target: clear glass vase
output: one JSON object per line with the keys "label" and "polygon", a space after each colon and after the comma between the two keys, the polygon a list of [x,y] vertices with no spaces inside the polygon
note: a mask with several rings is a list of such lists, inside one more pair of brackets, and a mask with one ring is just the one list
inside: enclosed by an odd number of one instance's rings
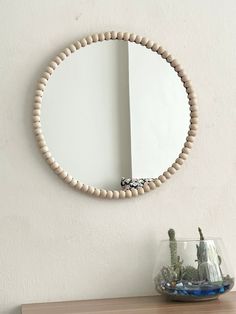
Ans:
{"label": "clear glass vase", "polygon": [[165,295],[173,300],[192,301],[196,301],[214,299],[223,294],[231,290],[234,284],[234,277],[221,239],[205,239],[203,240],[173,240],[175,241],[165,240],[161,241],[157,256],[157,260],[154,270],[153,278],[156,290],[160,294]]}

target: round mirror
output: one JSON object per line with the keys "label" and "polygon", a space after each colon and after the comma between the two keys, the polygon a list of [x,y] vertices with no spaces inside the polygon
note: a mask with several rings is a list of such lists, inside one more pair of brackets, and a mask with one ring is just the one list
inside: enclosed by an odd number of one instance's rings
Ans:
{"label": "round mirror", "polygon": [[177,62],[161,47],[142,37],[126,33],[107,32],[103,34],[90,36],[73,44],[57,56],[50,64],[40,81],[39,88],[36,93],[34,116],[35,133],[42,152],[53,170],[68,183],[79,190],[87,191],[94,195],[112,198],[117,198],[141,194],[158,186],[175,173],[186,158],[195,136],[197,114],[194,94],[188,80]]}

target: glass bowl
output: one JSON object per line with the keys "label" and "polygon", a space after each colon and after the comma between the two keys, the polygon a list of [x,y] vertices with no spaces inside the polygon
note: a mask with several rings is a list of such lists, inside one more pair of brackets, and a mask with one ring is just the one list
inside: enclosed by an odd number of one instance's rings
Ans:
{"label": "glass bowl", "polygon": [[197,301],[215,299],[219,296],[231,290],[234,284],[234,279],[225,250],[222,240],[218,238],[213,239],[195,240],[165,240],[161,241],[158,253],[156,264],[154,270],[153,278],[156,289],[159,294],[168,296],[171,300],[188,301]]}

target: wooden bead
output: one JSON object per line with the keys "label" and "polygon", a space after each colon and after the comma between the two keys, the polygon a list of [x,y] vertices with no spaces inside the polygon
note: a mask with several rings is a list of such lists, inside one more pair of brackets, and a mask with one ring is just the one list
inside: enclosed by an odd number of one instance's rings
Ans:
{"label": "wooden bead", "polygon": [[42,97],[43,95],[43,91],[39,89],[37,91],[36,89],[35,95],[38,96]]}
{"label": "wooden bead", "polygon": [[149,185],[150,189],[155,189],[156,187],[155,183],[153,182],[149,182]]}
{"label": "wooden bead", "polygon": [[68,184],[72,187],[75,187],[77,183],[77,180],[74,178],[72,178],[71,182]]}
{"label": "wooden bead", "polygon": [[146,45],[147,48],[150,49],[151,49],[154,44],[154,42],[150,40],[149,40]]}
{"label": "wooden bead", "polygon": [[89,186],[88,191],[89,194],[92,195],[94,194],[95,190],[96,189],[92,186]]}
{"label": "wooden bead", "polygon": [[191,124],[190,127],[191,130],[197,130],[197,124]]}
{"label": "wooden bead", "polygon": [[105,40],[110,40],[111,38],[111,33],[110,32],[106,32],[105,35]]}
{"label": "wooden bead", "polygon": [[176,67],[178,65],[178,61],[175,59],[171,61],[171,65],[172,67]]}
{"label": "wooden bead", "polygon": [[186,142],[185,142],[184,146],[190,149],[191,149],[193,145],[192,146],[192,142],[188,142],[190,141]]}
{"label": "wooden bead", "polygon": [[46,160],[49,165],[53,164],[55,161],[56,160],[52,157],[48,158]]}
{"label": "wooden bead", "polygon": [[111,33],[111,38],[113,39],[117,39],[117,32],[113,31]]}
{"label": "wooden bead", "polygon": [[107,193],[107,196],[105,196],[109,199],[112,199],[113,197],[113,191],[109,190]]}
{"label": "wooden bead", "polygon": [[[59,56],[62,61],[66,59],[67,56],[66,55],[64,52],[60,52],[59,55]],[[49,72],[47,67],[47,71],[52,74],[52,72]]]}
{"label": "wooden bead", "polygon": [[166,59],[169,54],[167,51],[165,51],[161,54],[162,58]]}
{"label": "wooden bead", "polygon": [[138,193],[139,195],[143,195],[145,191],[144,190],[142,187],[138,187]]}
{"label": "wooden bead", "polygon": [[98,35],[99,41],[104,41],[105,40],[105,36],[104,33],[99,33]]}
{"label": "wooden bead", "polygon": [[83,183],[79,181],[77,181],[77,183],[75,187],[77,190],[81,190],[83,185]]}
{"label": "wooden bead", "polygon": [[163,175],[161,175],[157,178],[163,183],[166,181],[166,177]]}
{"label": "wooden bead", "polygon": [[65,180],[64,178],[65,182],[70,183],[73,179],[73,177],[72,176],[68,174],[65,178]]}
{"label": "wooden bead", "polygon": [[177,158],[176,161],[177,164],[182,165],[183,163],[183,159],[181,158]]}
{"label": "wooden bead", "polygon": [[168,179],[171,178],[171,174],[167,171],[166,170],[163,174],[167,180]]}
{"label": "wooden bead", "polygon": [[181,166],[177,163],[173,163],[172,167],[176,170],[179,170]]}
{"label": "wooden bead", "polygon": [[42,107],[41,103],[36,102],[35,104],[34,102],[34,109],[41,109],[41,105]]}
{"label": "wooden bead", "polygon": [[120,195],[119,191],[114,191],[113,194],[113,198],[115,199],[119,199]]}
{"label": "wooden bead", "polygon": [[156,187],[160,187],[162,183],[159,179],[156,179],[154,182],[156,186]]}
{"label": "wooden bead", "polygon": [[36,115],[35,117],[34,115],[32,119],[33,121],[34,122],[40,121],[40,116]]}
{"label": "wooden bead", "polygon": [[134,42],[136,38],[136,34],[132,33],[131,35],[130,33],[130,39],[129,40],[130,42]]}
{"label": "wooden bead", "polygon": [[120,40],[124,39],[123,38],[123,32],[118,32],[117,34],[117,38]]}
{"label": "wooden bead", "polygon": [[192,136],[196,136],[197,133],[196,130],[194,130],[190,129],[188,132],[189,135]]}
{"label": "wooden bead", "polygon": [[134,188],[132,188],[131,191],[132,192],[132,196],[134,196],[134,197],[138,196],[138,190]]}
{"label": "wooden bead", "polygon": [[126,32],[125,32],[123,36],[123,39],[126,41],[128,41],[130,37],[130,33]]}
{"label": "wooden bead", "polygon": [[76,41],[74,44],[77,50],[81,48],[81,44],[80,41]]}
{"label": "wooden bead", "polygon": [[56,174],[58,175],[63,172],[63,168],[59,166],[55,171]]}
{"label": "wooden bead", "polygon": [[141,45],[146,46],[147,42],[148,44],[148,39],[145,37],[143,37],[141,41]]}
{"label": "wooden bead", "polygon": [[87,38],[86,36],[86,41],[89,46],[93,41],[93,40],[92,36],[88,36]]}
{"label": "wooden bead", "polygon": [[69,47],[69,48],[72,54],[73,53],[77,50],[77,49],[75,45],[73,44],[72,43]]}
{"label": "wooden bead", "polygon": [[160,46],[157,51],[157,53],[161,55],[165,50],[162,46]]}
{"label": "wooden bead", "polygon": [[48,151],[47,153],[46,151],[43,155],[44,158],[47,159],[52,157],[52,154]]}
{"label": "wooden bead", "polygon": [[146,182],[145,184],[144,182],[143,188],[145,192],[149,192],[150,190],[149,184]]}
{"label": "wooden bead", "polygon": [[59,166],[60,165],[56,162],[54,162],[51,164],[51,168],[54,170],[58,168]]}
{"label": "wooden bead", "polygon": [[123,199],[123,197],[124,199],[126,195],[125,192],[126,191],[120,190],[119,195],[119,197]]}
{"label": "wooden bead", "polygon": [[95,188],[94,195],[97,197],[101,196],[100,195],[100,189]]}
{"label": "wooden bead", "polygon": [[84,184],[83,185],[81,189],[81,191],[86,192],[88,191],[89,187],[88,185]]}
{"label": "wooden bead", "polygon": [[188,155],[184,153],[180,153],[179,157],[185,160],[187,159]]}
{"label": "wooden bead", "polygon": [[169,166],[168,171],[171,175],[175,174],[176,170],[174,167],[170,167]]}
{"label": "wooden bead", "polygon": [[101,189],[100,192],[100,196],[104,198],[106,197],[107,193],[108,192],[104,189]]}
{"label": "wooden bead", "polygon": [[83,38],[80,42],[82,47],[85,47],[87,44],[87,42],[85,38]]}
{"label": "wooden bead", "polygon": [[131,190],[127,190],[125,191],[125,195],[127,198],[131,198],[132,197],[132,193]]}
{"label": "wooden bead", "polygon": [[156,43],[155,42],[153,46],[152,46],[151,50],[155,52],[159,49],[159,45]]}
{"label": "wooden bead", "polygon": [[60,178],[64,180],[67,176],[69,174],[65,171],[62,171],[59,175]]}
{"label": "wooden bead", "polygon": [[93,34],[92,36],[93,42],[97,42],[99,39],[99,38],[98,34]]}
{"label": "wooden bead", "polygon": [[141,44],[140,43],[142,39],[142,37],[138,35],[137,35],[135,39],[135,41],[137,44]]}

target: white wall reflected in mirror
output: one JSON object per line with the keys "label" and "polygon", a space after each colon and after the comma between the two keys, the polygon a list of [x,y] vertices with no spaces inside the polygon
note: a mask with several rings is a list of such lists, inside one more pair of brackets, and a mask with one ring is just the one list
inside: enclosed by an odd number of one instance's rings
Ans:
{"label": "white wall reflected in mirror", "polygon": [[105,41],[93,44],[77,51],[68,58],[55,70],[48,83],[43,96],[41,119],[42,128],[49,150],[60,165],[75,178],[89,185],[101,188],[112,189],[120,189],[120,183],[121,177],[157,177],[167,169],[175,160],[183,147],[189,126],[189,109],[187,95],[180,79],[170,65],[157,54],[140,45],[121,41]]}

